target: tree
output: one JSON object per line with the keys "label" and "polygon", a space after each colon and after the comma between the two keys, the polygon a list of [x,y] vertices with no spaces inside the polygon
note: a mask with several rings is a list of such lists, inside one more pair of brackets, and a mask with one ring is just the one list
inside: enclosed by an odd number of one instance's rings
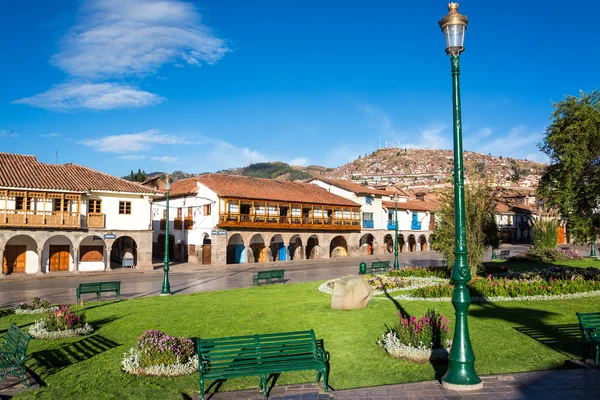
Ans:
{"label": "tree", "polygon": [[[489,247],[497,248],[499,244],[498,230],[494,214],[496,203],[493,188],[486,182],[479,181],[465,187],[468,263],[473,276],[483,268],[483,256]],[[449,268],[452,268],[454,262],[455,236],[454,193],[453,189],[449,188],[442,192],[440,206],[436,215],[440,220],[432,234],[433,247],[442,254],[447,261]]]}
{"label": "tree", "polygon": [[586,242],[600,234],[600,93],[595,91],[591,93],[580,92],[580,97],[566,96],[564,100],[553,104],[554,110],[551,116],[551,123],[546,130],[543,143],[539,147],[550,159],[551,164],[542,176],[538,190],[540,196],[548,199],[547,206],[558,209],[567,222],[567,228],[572,237],[578,242]]}

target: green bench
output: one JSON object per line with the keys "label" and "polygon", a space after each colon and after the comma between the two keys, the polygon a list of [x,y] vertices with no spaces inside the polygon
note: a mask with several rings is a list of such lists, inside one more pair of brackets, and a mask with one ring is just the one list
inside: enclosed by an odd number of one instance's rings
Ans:
{"label": "green bench", "polygon": [[284,283],[284,274],[285,270],[268,270],[266,271],[260,271],[255,275],[253,277],[253,285],[258,286],[262,280],[263,282],[271,284],[275,282]]}
{"label": "green bench", "polygon": [[[378,272],[389,272],[390,270],[390,261],[373,261],[370,266],[367,266],[365,270],[365,274],[370,274]],[[360,268],[359,270],[359,274],[361,274]]]}
{"label": "green bench", "polygon": [[19,379],[24,385],[29,387],[30,385],[25,378],[26,368],[24,364],[27,352],[28,344],[32,337],[19,328],[13,323],[3,337],[3,342],[0,348],[0,381],[7,375],[12,375]]}
{"label": "green bench", "polygon": [[80,283],[76,291],[77,303],[80,303],[80,295],[83,294],[95,293],[97,300],[101,298],[101,293],[110,292],[115,292],[118,299],[120,299],[120,281],[112,281],[110,282]]}
{"label": "green bench", "polygon": [[324,391],[328,392],[327,378],[328,368],[325,351],[317,345],[314,330],[306,331],[290,332],[219,338],[201,339],[196,340],[199,359],[199,377],[201,399],[205,400],[205,390],[204,385],[206,380],[224,380],[235,377],[254,376],[259,376],[259,389],[263,391],[264,399],[268,398],[267,379],[269,375],[292,371],[311,370],[316,370],[316,383],[318,384],[322,376]]}
{"label": "green bench", "polygon": [[600,344],[600,312],[579,313],[576,314],[578,318],[582,339],[584,361],[587,358],[589,348],[595,351],[595,365],[599,366]]}
{"label": "green bench", "polygon": [[508,259],[510,254],[510,250],[501,250],[499,255],[498,258],[501,259]]}

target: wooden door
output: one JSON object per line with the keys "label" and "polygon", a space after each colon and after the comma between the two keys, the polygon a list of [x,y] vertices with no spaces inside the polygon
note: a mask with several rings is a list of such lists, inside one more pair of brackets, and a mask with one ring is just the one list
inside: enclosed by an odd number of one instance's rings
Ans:
{"label": "wooden door", "polygon": [[211,263],[211,245],[209,244],[206,244],[202,245],[202,264],[206,264],[210,265]]}
{"label": "wooden door", "polygon": [[50,251],[49,270],[52,272],[69,271],[70,257],[70,246],[66,245],[50,245]]}
{"label": "wooden door", "polygon": [[565,235],[564,228],[560,226],[557,229],[558,234],[557,243],[564,243],[565,241]]}
{"label": "wooden door", "polygon": [[4,252],[3,271],[5,274],[18,273],[25,273],[26,261],[26,245],[10,245],[6,247]]}

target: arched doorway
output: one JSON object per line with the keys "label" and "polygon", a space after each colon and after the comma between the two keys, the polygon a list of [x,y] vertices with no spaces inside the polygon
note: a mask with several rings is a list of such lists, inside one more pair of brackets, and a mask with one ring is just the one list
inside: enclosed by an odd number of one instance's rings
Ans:
{"label": "arched doorway", "polygon": [[419,238],[420,250],[423,251],[427,251],[428,249],[427,244],[427,240],[425,235],[420,235]]}
{"label": "arched doorway", "polygon": [[384,243],[386,252],[389,253],[393,253],[394,251],[394,243],[393,238],[391,234],[386,234],[384,238]]}
{"label": "arched doorway", "polygon": [[240,234],[233,234],[228,240],[226,260],[226,264],[238,264],[246,262],[246,251],[244,241]]}
{"label": "arched doorway", "polygon": [[398,246],[399,252],[403,252],[405,250],[405,246],[406,244],[405,239],[403,234],[399,234],[398,237]]}
{"label": "arched doorway", "polygon": [[302,245],[302,241],[299,235],[295,235],[290,239],[289,246],[289,256],[290,260],[302,259],[303,252],[301,251],[303,250]]}
{"label": "arched doorway", "polygon": [[72,250],[73,248],[71,240],[67,237],[63,235],[56,235],[49,238],[45,243],[43,249],[43,263],[46,272],[67,272],[72,270],[73,262]]}
{"label": "arched doorway", "polygon": [[359,246],[361,253],[361,254],[372,255],[373,255],[374,238],[372,234],[366,234],[361,237],[361,238],[359,242]]}
{"label": "arched doorway", "polygon": [[111,264],[111,268],[117,268],[126,266],[130,266],[134,267],[137,263],[137,244],[134,239],[128,236],[122,236],[117,239],[113,244],[111,250],[111,254],[110,258]]}
{"label": "arched doorway", "polygon": [[314,259],[318,258],[320,249],[318,236],[314,235],[311,235],[308,239],[306,247],[306,250],[305,255],[306,259]]}
{"label": "arched doorway", "polygon": [[37,251],[38,247],[37,242],[29,236],[25,235],[17,235],[8,240],[4,249],[4,256],[2,261],[4,274],[23,273],[33,273],[37,272],[39,260]]}
{"label": "arched doorway", "polygon": [[88,236],[81,241],[79,245],[79,250],[78,271],[103,271],[106,267],[106,244],[101,236]]}
{"label": "arched doorway", "polygon": [[270,248],[272,260],[268,261],[283,261],[287,260],[287,252],[284,241],[281,235],[277,234],[272,237],[270,241]]}
{"label": "arched doorway", "polygon": [[411,252],[415,252],[416,250],[416,240],[414,235],[412,234],[411,233],[408,237],[408,250]]}
{"label": "arched doorway", "polygon": [[267,250],[262,235],[256,233],[250,240],[250,244],[249,246],[252,252],[252,260],[249,259],[249,262],[267,262]]}
{"label": "arched doorway", "polygon": [[203,238],[202,245],[202,264],[206,265],[210,265],[211,263],[211,243],[212,243],[210,235],[206,234],[205,234]]}
{"label": "arched doorway", "polygon": [[[157,245],[157,251],[156,251],[162,261],[164,259],[165,247],[165,235],[160,233],[157,237],[156,247]],[[169,235],[169,260],[174,260],[175,239],[174,235]]]}
{"label": "arched doorway", "polygon": [[330,245],[330,258],[339,257],[344,257],[348,255],[348,251],[347,242],[344,236],[336,236],[331,240]]}

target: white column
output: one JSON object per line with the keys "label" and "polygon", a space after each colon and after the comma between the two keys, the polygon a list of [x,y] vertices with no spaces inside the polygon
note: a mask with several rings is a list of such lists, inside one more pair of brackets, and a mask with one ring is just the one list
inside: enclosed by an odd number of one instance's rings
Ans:
{"label": "white column", "polygon": [[79,271],[79,248],[73,248],[73,258],[74,256],[73,263],[73,272],[78,273]]}
{"label": "white column", "polygon": [[43,248],[39,248],[37,249],[38,259],[38,263],[37,274],[41,274],[42,273],[43,255]]}
{"label": "white column", "polygon": [[0,277],[3,277],[4,275],[4,248],[0,248]]}

